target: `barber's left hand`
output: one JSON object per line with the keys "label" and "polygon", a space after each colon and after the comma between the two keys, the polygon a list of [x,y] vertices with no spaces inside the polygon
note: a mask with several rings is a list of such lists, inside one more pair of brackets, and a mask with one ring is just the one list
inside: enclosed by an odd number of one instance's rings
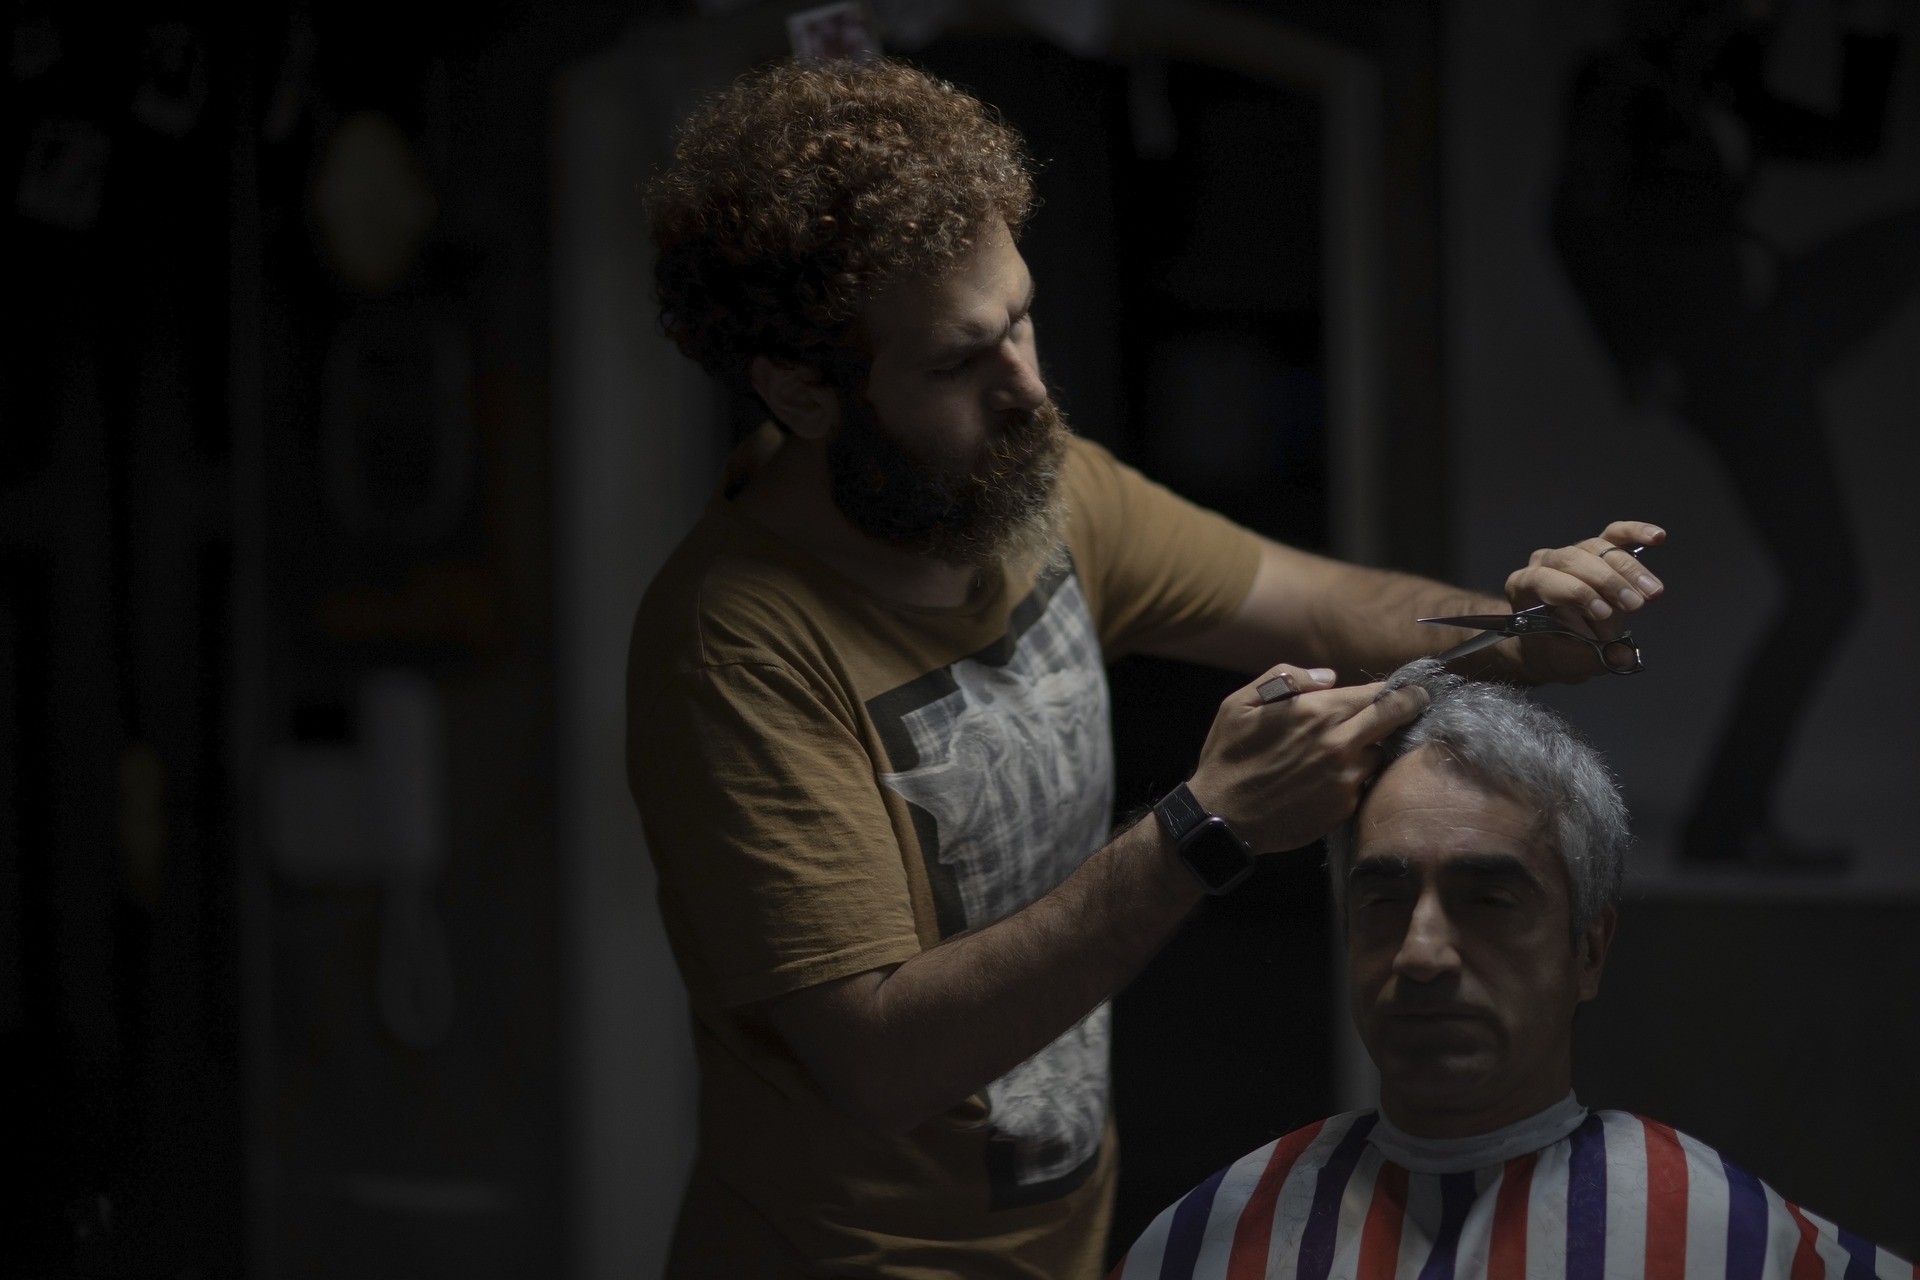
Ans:
{"label": "barber's left hand", "polygon": [[[1630,553],[1634,546],[1658,547],[1668,536],[1659,526],[1637,521],[1615,521],[1599,535],[1572,545],[1533,551],[1527,566],[1510,574],[1505,585],[1510,606],[1516,611],[1544,602],[1565,625],[1602,641],[1628,630],[1628,617],[1664,592],[1664,584]],[[1580,682],[1605,670],[1593,648],[1563,637],[1541,636],[1521,641],[1522,661],[1526,676],[1537,681]]]}

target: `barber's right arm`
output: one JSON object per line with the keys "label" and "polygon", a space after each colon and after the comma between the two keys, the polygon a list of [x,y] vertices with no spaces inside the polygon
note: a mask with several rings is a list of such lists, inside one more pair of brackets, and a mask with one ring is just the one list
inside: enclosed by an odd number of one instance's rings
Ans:
{"label": "barber's right arm", "polygon": [[[996,923],[952,937],[904,962],[775,996],[763,1004],[775,1028],[835,1106],[874,1130],[901,1134],[962,1101],[1040,1050],[1120,988],[1165,943],[1204,895],[1159,822],[1149,817],[1119,835],[1045,896]],[[1222,702],[1188,785],[1193,795],[1259,853],[1297,849],[1321,837],[1355,810],[1363,784],[1376,770],[1380,739],[1413,718],[1426,703],[1425,691],[1412,686],[1375,701],[1380,685],[1334,689],[1332,671],[1276,666]],[[1262,705],[1256,686],[1284,671],[1302,694],[1282,703]]]}

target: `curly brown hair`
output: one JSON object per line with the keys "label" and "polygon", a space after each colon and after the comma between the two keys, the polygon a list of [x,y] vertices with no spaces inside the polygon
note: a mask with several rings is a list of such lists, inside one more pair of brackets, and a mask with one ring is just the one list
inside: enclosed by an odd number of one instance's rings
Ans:
{"label": "curly brown hair", "polygon": [[856,321],[858,304],[897,279],[941,276],[997,216],[1016,235],[1034,205],[1031,161],[1018,134],[985,105],[954,86],[897,61],[779,63],[748,75],[708,102],[681,127],[671,166],[651,183],[646,200],[658,253],[655,278],[663,328],[685,353],[735,391],[750,392],[747,367],[758,354],[813,365],[843,389],[863,382],[868,361]]}

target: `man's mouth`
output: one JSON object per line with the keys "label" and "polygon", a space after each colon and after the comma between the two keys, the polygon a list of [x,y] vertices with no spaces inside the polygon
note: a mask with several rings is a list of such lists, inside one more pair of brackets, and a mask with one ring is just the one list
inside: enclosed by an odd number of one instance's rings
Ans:
{"label": "man's mouth", "polygon": [[1382,1011],[1388,1019],[1400,1022],[1421,1023],[1482,1022],[1489,1018],[1485,1011],[1465,1006],[1433,1006],[1429,1007],[1402,1007],[1390,1008]]}

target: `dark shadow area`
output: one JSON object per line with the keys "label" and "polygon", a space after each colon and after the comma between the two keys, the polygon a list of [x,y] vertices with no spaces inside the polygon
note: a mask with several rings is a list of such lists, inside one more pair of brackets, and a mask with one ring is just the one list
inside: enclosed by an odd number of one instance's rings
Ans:
{"label": "dark shadow area", "polygon": [[1600,999],[1582,1010],[1575,1027],[1575,1087],[1588,1105],[1633,1110],[1707,1139],[1785,1196],[1906,1258],[1920,1251],[1920,1186],[1909,1159],[1920,1112],[1910,1081],[1912,1064],[1920,1058],[1920,1033],[1905,995],[1920,982],[1912,939],[1920,914],[1911,904],[1643,902],[1626,903]]}
{"label": "dark shadow area", "polygon": [[3,255],[15,323],[0,383],[0,905],[0,1051],[12,1083],[5,1134],[18,1181],[0,1216],[0,1269],[14,1275],[236,1274],[240,1266],[243,1165],[233,823],[227,728],[232,711],[232,524],[227,498],[229,140],[236,112],[230,66],[240,42],[166,23],[33,21],[23,10],[16,28],[4,150],[12,161]]}
{"label": "dark shadow area", "polygon": [[1828,369],[1872,337],[1920,288],[1920,209],[1900,210],[1796,252],[1784,252],[1749,222],[1743,206],[1767,162],[1836,165],[1870,160],[1881,145],[1900,41],[1896,34],[1849,32],[1843,35],[1837,109],[1826,113],[1776,95],[1764,74],[1774,24],[1754,22],[1732,3],[1629,7],[1621,44],[1589,58],[1576,74],[1566,114],[1566,149],[1554,204],[1554,242],[1593,323],[1635,399],[1670,405],[1716,456],[1786,590],[1776,615],[1749,657],[1683,834],[1683,857],[1691,863],[1843,870],[1852,856],[1843,846],[1782,831],[1763,798],[1775,794],[1819,681],[1780,682],[1778,673],[1794,665],[1817,672],[1841,647],[1865,607],[1863,569],[1819,399]]}
{"label": "dark shadow area", "polygon": [[[536,1274],[562,1255],[558,879],[553,856],[545,490],[545,103],[556,68],[616,34],[627,15],[584,7],[537,18],[499,5],[396,14],[366,5],[140,12],[29,6],[14,10],[4,143],[9,166],[5,268],[16,326],[0,382],[0,1039],[14,1089],[5,1130],[10,1166],[27,1173],[0,1213],[0,1271],[10,1276]],[[413,879],[388,867],[306,876],[264,832],[322,830],[341,813],[259,805],[285,752],[363,748],[368,677],[400,669],[431,693],[445,787],[428,801],[440,862]],[[450,965],[453,987],[437,1005],[432,983]]]}

